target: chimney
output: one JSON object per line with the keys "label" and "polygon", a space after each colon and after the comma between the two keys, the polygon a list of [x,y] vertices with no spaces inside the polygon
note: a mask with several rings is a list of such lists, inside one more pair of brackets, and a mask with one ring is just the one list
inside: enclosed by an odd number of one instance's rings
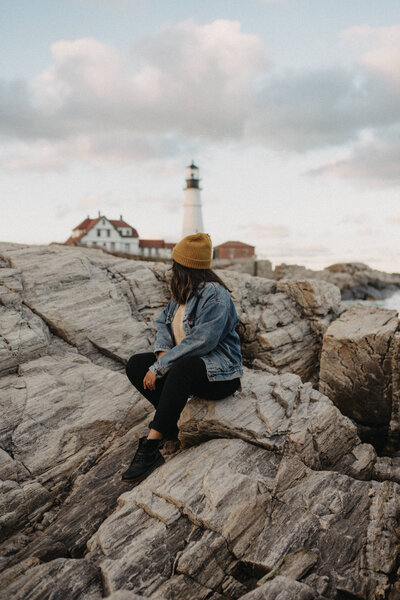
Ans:
{"label": "chimney", "polygon": [[122,213],[120,216],[120,220],[122,221],[123,220]]}
{"label": "chimney", "polygon": [[100,217],[101,216],[100,211],[99,209],[98,213],[98,217]]}

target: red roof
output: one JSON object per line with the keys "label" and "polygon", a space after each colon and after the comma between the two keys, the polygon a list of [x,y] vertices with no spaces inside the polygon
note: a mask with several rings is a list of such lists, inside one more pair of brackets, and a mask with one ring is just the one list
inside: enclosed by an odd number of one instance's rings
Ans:
{"label": "red roof", "polygon": [[76,230],[76,229],[88,231],[101,217],[96,217],[98,218],[91,219],[88,217],[83,221],[76,227],[73,229]]}
{"label": "red roof", "polygon": [[83,231],[77,236],[70,236],[66,242],[64,243],[69,244],[71,244],[80,240],[95,224],[99,221],[101,217],[100,217],[93,219],[87,218],[75,228],[74,227],[74,231],[79,230]]}
{"label": "red roof", "polygon": [[171,248],[171,249],[175,247],[176,243],[166,242],[165,243],[165,248]]}
{"label": "red roof", "polygon": [[[92,219],[88,217],[72,230],[74,231],[78,230],[82,232],[77,236],[70,236],[65,243],[70,244],[80,241],[85,234],[103,217],[102,216]],[[132,228],[132,236],[123,235],[119,232],[122,237],[139,237],[137,231],[124,221],[122,220],[109,220],[110,224],[111,222],[115,228],[122,227]]]}
{"label": "red roof", "polygon": [[214,247],[215,248],[227,247],[231,248],[240,247],[254,248],[256,247],[239,241],[227,241],[227,242],[220,244],[219,245]]}
{"label": "red roof", "polygon": [[132,229],[132,236],[130,237],[138,237],[138,233],[137,232],[134,228],[124,221],[122,220],[110,220],[111,223],[117,228],[123,227]]}

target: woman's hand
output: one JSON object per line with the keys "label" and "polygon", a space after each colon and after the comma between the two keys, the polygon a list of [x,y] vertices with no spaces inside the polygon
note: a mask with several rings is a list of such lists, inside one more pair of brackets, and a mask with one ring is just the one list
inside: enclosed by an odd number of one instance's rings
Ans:
{"label": "woman's hand", "polygon": [[143,380],[143,385],[144,389],[146,389],[155,390],[156,382],[156,375],[154,374],[149,370],[148,370]]}
{"label": "woman's hand", "polygon": [[[143,385],[144,389],[146,389],[155,390],[156,384],[156,377],[149,369],[143,380]],[[160,351],[156,354],[157,358],[157,359],[161,356],[167,352],[165,351]]]}

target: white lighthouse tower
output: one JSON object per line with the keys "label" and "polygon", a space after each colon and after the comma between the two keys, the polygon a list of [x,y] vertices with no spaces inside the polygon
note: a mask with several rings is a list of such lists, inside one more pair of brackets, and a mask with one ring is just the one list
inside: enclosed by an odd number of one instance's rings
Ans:
{"label": "white lighthouse tower", "polygon": [[191,165],[186,168],[186,188],[184,188],[185,192],[184,213],[182,236],[183,237],[199,232],[204,232],[204,228],[203,224],[201,198],[200,193],[201,189],[199,185],[199,169],[192,161]]}

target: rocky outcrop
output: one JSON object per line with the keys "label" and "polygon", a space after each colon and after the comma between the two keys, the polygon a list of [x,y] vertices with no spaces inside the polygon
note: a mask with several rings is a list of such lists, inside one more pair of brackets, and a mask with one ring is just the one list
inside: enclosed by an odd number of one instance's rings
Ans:
{"label": "rocky outcrop", "polygon": [[2,414],[0,434],[1,452],[0,472],[3,481],[1,485],[0,520],[3,539],[21,526],[42,521],[43,515],[61,500],[69,484],[91,468],[114,440],[141,422],[152,410],[151,405],[134,390],[126,376],[109,369],[98,366],[76,352],[55,350],[53,357],[45,356],[21,365],[18,374],[11,374],[1,378],[0,403]]}
{"label": "rocky outcrop", "polygon": [[288,279],[301,279],[305,278],[310,279],[325,280],[339,287],[343,300],[360,299],[382,299],[400,289],[400,273],[388,273],[376,270],[363,263],[354,262],[350,263],[337,263],[329,266],[321,270],[312,270],[300,265],[288,265],[284,263],[275,267],[273,277],[278,280],[283,278]]}
{"label": "rocky outcrop", "polygon": [[399,378],[400,356],[399,348],[400,330],[397,311],[374,306],[356,304],[348,309],[328,327],[323,337],[323,345],[320,364],[319,390],[332,400],[342,413],[350,417],[359,424],[360,435],[365,435],[368,441],[377,441],[380,434],[394,436],[400,434],[399,409]]}
{"label": "rocky outcrop", "polygon": [[[168,299],[168,264],[122,259],[93,249],[0,244],[0,449],[1,597],[28,600],[56,597],[96,600],[106,596],[114,600],[163,599],[251,599],[285,597],[326,599],[344,597],[396,599],[399,541],[397,526],[400,498],[397,457],[378,457],[374,448],[360,439],[355,423],[342,413],[329,396],[315,389],[323,335],[344,313],[338,288],[327,282],[307,279],[275,281],[226,270],[218,272],[230,288],[238,312],[245,366],[241,392],[217,402],[191,397],[179,420],[181,449],[132,490],[119,479],[154,413],[152,406],[133,389],[123,370],[130,354],[151,348],[155,334],[154,319]],[[392,367],[391,386],[398,393],[399,385]]]}
{"label": "rocky outcrop", "polygon": [[[168,265],[158,262],[153,263],[118,258],[94,249],[57,246],[45,247],[14,245],[0,245],[0,254],[9,266],[0,270],[1,300],[4,318],[0,327],[3,339],[1,373],[11,372],[26,357],[21,357],[21,352],[28,357],[49,351],[48,332],[65,341],[98,365],[122,371],[123,365],[133,352],[149,351],[154,337],[154,318],[168,301]],[[225,270],[218,272],[233,292],[233,297],[240,320],[239,331],[242,339],[244,360],[247,365],[264,369],[270,373],[291,372],[298,374],[304,381],[317,382],[323,331],[345,309],[340,304],[340,292],[334,285],[320,281],[275,281]]]}
{"label": "rocky outcrop", "polygon": [[258,373],[246,369],[241,391],[232,396],[214,403],[194,396],[186,405],[179,419],[180,437],[183,447],[195,445],[205,440],[220,437],[233,437],[242,439],[273,451],[280,455],[297,456],[309,467],[318,470],[327,470],[334,469],[351,475],[360,479],[370,479],[377,456],[371,444],[360,444],[356,426],[336,409],[330,399],[312,388],[311,383],[302,383],[299,376],[292,374],[276,376],[268,375],[262,376]]}
{"label": "rocky outcrop", "polygon": [[331,322],[346,309],[340,303],[340,293],[337,287],[323,281],[301,280],[297,281],[285,280],[277,282],[259,277],[253,277],[228,271],[219,271],[220,275],[232,291],[232,296],[240,319],[239,327],[242,343],[242,350],[245,362],[250,367],[262,369],[272,374],[289,372],[297,374],[305,381],[317,382],[323,333]]}
{"label": "rocky outcrop", "polygon": [[[167,286],[156,278],[157,269],[168,268],[161,263],[154,263],[153,270],[146,268],[146,263],[117,259],[106,254],[90,250],[73,249],[69,251],[63,247],[36,247],[0,246],[0,253],[8,260],[10,268],[1,269],[2,303],[6,309],[11,308],[19,313],[19,317],[12,312],[13,323],[9,324],[8,309],[3,320],[5,347],[3,352],[9,354],[9,360],[2,369],[9,371],[20,362],[20,348],[25,348],[25,339],[8,341],[7,334],[18,318],[17,328],[28,336],[33,321],[35,328],[31,343],[42,351],[46,341],[42,330],[44,326],[52,333],[98,364],[111,368],[116,363],[123,364],[132,353],[149,349],[153,338],[154,327],[147,324],[145,317],[147,308],[163,307]],[[125,265],[124,272],[119,272],[118,263]]]}
{"label": "rocky outcrop", "polygon": [[[163,465],[138,486],[119,497],[117,510],[105,520],[88,543],[88,552],[75,572],[73,585],[80,591],[75,597],[101,598],[92,576],[94,567],[98,569],[104,595],[109,596],[122,590],[131,591],[147,598],[257,598],[279,586],[311,598],[336,598],[338,594],[363,598],[383,597],[390,587],[390,578],[395,569],[399,543],[396,533],[396,520],[400,515],[399,485],[391,482],[360,481],[336,472],[310,470],[296,457],[285,458],[265,448],[236,439],[214,439],[188,449]],[[44,565],[32,566],[27,573],[3,591],[15,600],[39,597],[37,589],[49,588],[50,577],[54,588],[65,594],[72,584],[68,577],[77,561],[60,559]]]}

